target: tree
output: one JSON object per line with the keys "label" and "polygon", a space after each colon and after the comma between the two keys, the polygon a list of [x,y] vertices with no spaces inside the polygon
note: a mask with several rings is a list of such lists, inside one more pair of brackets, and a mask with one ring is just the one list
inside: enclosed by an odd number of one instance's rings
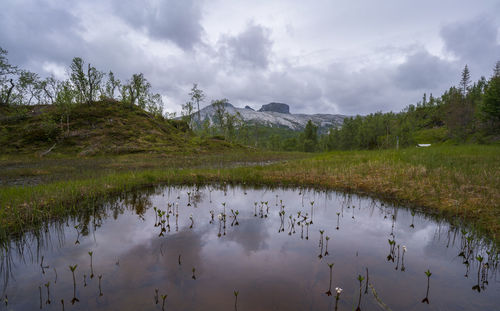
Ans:
{"label": "tree", "polygon": [[462,77],[460,82],[460,86],[462,93],[462,94],[465,98],[467,91],[468,87],[470,83],[470,73],[467,65],[466,64],[462,72]]}
{"label": "tree", "polygon": [[129,80],[127,84],[123,86],[122,96],[122,100],[130,102],[131,107],[136,104],[141,108],[145,110],[147,101],[148,94],[150,93],[151,85],[147,80],[142,73],[137,74],[133,74],[131,79]]}
{"label": "tree", "polygon": [[58,81],[52,76],[50,76],[40,82],[40,89],[43,91],[42,102],[46,104],[54,104],[58,91],[59,85],[62,84]]}
{"label": "tree", "polygon": [[19,104],[25,104],[30,105],[34,102],[36,103],[40,103],[43,90],[41,88],[39,76],[35,73],[24,70],[21,70],[19,74],[18,81],[16,87],[18,98]]}
{"label": "tree", "polygon": [[87,80],[83,69],[84,63],[81,57],[74,57],[70,66],[70,80],[74,87],[76,91],[76,98],[77,102],[81,103],[85,101],[85,95],[87,87]]}
{"label": "tree", "polygon": [[146,104],[146,110],[152,114],[156,117],[162,117],[163,115],[163,110],[164,106],[162,97],[160,94],[156,93],[157,94],[148,94]]}
{"label": "tree", "polygon": [[103,73],[99,71],[94,67],[89,64],[88,63],[87,76],[87,86],[88,86],[86,94],[86,99],[88,104],[90,104],[96,100],[97,100],[100,91],[101,83],[103,77]]}
{"label": "tree", "polygon": [[0,47],[0,105],[8,105],[13,90],[15,86],[13,79],[13,75],[17,74],[18,70],[16,66],[10,65],[6,56],[8,52]]}
{"label": "tree", "polygon": [[480,105],[481,119],[488,123],[488,127],[498,130],[500,126],[500,62],[497,63],[494,69],[494,73],[492,77],[487,84],[485,88],[483,97]]}
{"label": "tree", "polygon": [[494,68],[493,77],[500,77],[500,61],[497,61],[497,62]]}
{"label": "tree", "polygon": [[317,131],[318,127],[313,124],[311,120],[309,120],[306,125],[304,132],[304,150],[302,151],[309,152],[313,152],[316,150],[318,142]]}
{"label": "tree", "polygon": [[98,97],[100,89],[103,73],[99,71],[89,63],[87,66],[87,73],[84,72],[84,61],[79,57],[75,57],[72,61],[70,68],[70,79],[78,94],[77,99],[80,103],[87,102],[85,103],[90,104],[95,101]]}
{"label": "tree", "polygon": [[79,91],[74,90],[70,81],[64,81],[58,84],[58,85],[54,103],[57,106],[61,113],[61,131],[63,131],[63,116],[67,117],[66,118],[67,134],[68,136],[70,128],[69,123],[70,115],[74,105]]}
{"label": "tree", "polygon": [[227,99],[220,99],[218,100],[213,100],[211,103],[215,110],[214,119],[214,123],[220,130],[222,134],[224,131],[225,123],[226,107],[228,103],[229,103]]}
{"label": "tree", "polygon": [[199,89],[198,88],[197,84],[195,83],[192,88],[190,93],[189,94],[191,98],[191,101],[192,103],[197,105],[198,113],[198,121],[199,125],[201,123],[200,110],[200,102],[203,102],[205,98],[205,95],[203,91]]}
{"label": "tree", "polygon": [[182,112],[181,110],[182,119],[192,128],[192,117],[194,109],[194,106],[192,101],[189,101],[182,105]]}
{"label": "tree", "polygon": [[105,96],[111,99],[114,99],[115,90],[118,89],[120,89],[121,83],[121,81],[120,80],[115,78],[114,73],[111,71],[109,71],[108,76],[108,78],[105,85]]}

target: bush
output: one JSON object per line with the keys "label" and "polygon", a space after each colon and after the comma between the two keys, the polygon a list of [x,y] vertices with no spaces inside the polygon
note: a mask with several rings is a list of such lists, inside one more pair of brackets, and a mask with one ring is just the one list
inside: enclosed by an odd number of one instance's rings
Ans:
{"label": "bush", "polygon": [[23,128],[24,132],[23,139],[28,143],[40,141],[52,141],[56,139],[59,134],[60,134],[61,130],[58,124],[47,114],[42,114],[39,122],[32,124],[27,125]]}

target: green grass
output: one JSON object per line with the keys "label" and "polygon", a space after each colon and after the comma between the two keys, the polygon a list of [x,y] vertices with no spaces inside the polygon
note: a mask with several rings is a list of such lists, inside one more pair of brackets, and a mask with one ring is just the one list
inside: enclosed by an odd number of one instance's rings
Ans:
{"label": "green grass", "polygon": [[[145,154],[113,157],[82,159],[64,158],[60,167],[49,159],[41,161],[5,159],[9,164],[2,163],[0,175],[13,174],[4,169],[18,163],[18,170],[30,178],[32,173],[40,176],[38,184],[23,187],[10,185],[0,187],[0,225],[9,232],[19,232],[35,226],[49,219],[59,218],[78,211],[78,202],[96,200],[126,191],[160,183],[173,184],[216,183],[225,182],[252,185],[308,186],[364,193],[422,209],[429,213],[445,217],[450,221],[464,223],[498,242],[500,238],[500,146],[463,145],[374,151],[348,151],[327,153],[313,156],[302,154],[248,152],[244,153],[230,153],[219,155],[191,156],[180,159]],[[239,166],[242,162],[284,161],[264,166]]]}

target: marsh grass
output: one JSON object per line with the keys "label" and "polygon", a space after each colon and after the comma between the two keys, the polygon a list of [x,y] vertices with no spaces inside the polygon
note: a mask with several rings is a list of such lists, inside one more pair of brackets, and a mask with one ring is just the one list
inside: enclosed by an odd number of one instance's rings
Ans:
{"label": "marsh grass", "polygon": [[[469,228],[486,234],[498,243],[500,236],[500,146],[463,145],[459,146],[443,146],[419,149],[411,148],[400,150],[360,151],[349,151],[326,153],[312,157],[296,154],[263,154],[255,155],[241,154],[200,156],[191,163],[180,165],[178,160],[160,160],[157,155],[142,155],[101,159],[85,159],[82,169],[69,169],[64,177],[60,176],[32,186],[0,186],[0,226],[8,232],[18,232],[29,229],[47,220],[66,216],[94,205],[88,202],[95,202],[110,196],[142,187],[159,184],[201,184],[220,183],[271,186],[311,187],[369,194],[380,198],[415,207],[440,217],[445,217],[453,223],[467,224]],[[44,165],[42,160],[37,169],[50,172],[55,164]],[[266,163],[270,161],[281,161],[267,165],[241,166],[245,163]],[[92,168],[92,160],[101,163]],[[71,163],[74,159],[66,159]]]}

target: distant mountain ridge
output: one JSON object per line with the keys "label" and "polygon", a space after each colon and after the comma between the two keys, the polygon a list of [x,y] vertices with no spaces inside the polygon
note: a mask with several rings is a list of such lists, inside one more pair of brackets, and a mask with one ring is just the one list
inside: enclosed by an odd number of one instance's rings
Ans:
{"label": "distant mountain ridge", "polygon": [[[256,124],[271,127],[277,127],[288,128],[295,131],[303,130],[309,120],[319,127],[320,132],[325,132],[332,127],[338,127],[342,125],[343,121],[347,116],[338,114],[294,114],[290,113],[290,108],[288,104],[272,102],[264,105],[257,111],[248,106],[241,108],[235,107],[227,102],[225,106],[226,112],[232,115],[239,113],[244,122],[248,124]],[[200,110],[200,117],[202,121],[208,119],[213,123],[216,108],[212,104]],[[193,118],[197,119],[197,113],[195,113]]]}

